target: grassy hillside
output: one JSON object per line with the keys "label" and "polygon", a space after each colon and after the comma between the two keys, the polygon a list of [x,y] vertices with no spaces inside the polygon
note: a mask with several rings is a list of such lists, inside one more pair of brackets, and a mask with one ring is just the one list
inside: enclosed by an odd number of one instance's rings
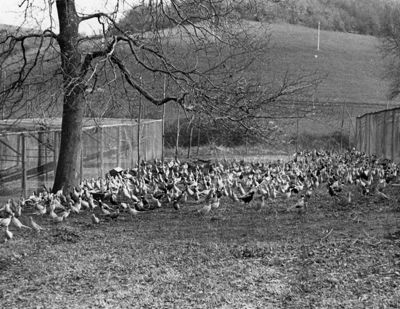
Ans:
{"label": "grassy hillside", "polygon": [[[266,75],[270,76],[274,74],[281,73],[288,69],[294,72],[308,72],[315,71],[325,76],[324,80],[317,90],[315,96],[316,115],[308,114],[306,118],[301,120],[299,126],[300,131],[326,133],[340,130],[343,115],[344,122],[343,131],[353,134],[355,126],[355,117],[366,112],[374,111],[386,108],[387,104],[393,106],[400,102],[388,102],[386,98],[387,81],[383,80],[383,74],[384,63],[379,51],[379,40],[372,36],[326,31],[320,31],[320,51],[317,53],[317,30],[297,25],[275,24],[270,26],[272,34],[270,56],[272,60],[270,68],[266,70]],[[292,133],[295,129],[295,121],[291,121],[287,128]],[[325,105],[321,102],[331,102]],[[308,106],[313,104],[309,101]]]}
{"label": "grassy hillside", "polygon": [[[306,115],[306,119],[302,119],[299,124],[300,131],[307,131],[327,133],[340,130],[342,121],[342,115],[344,115],[344,131],[353,133],[355,125],[355,116],[371,111],[379,110],[386,107],[388,103],[386,99],[387,82],[383,80],[383,61],[379,52],[379,39],[370,36],[328,31],[321,31],[320,40],[320,51],[317,53],[317,30],[297,25],[281,24],[271,24],[270,29],[270,48],[264,59],[260,60],[254,67],[261,72],[266,80],[278,79],[288,70],[294,73],[317,72],[325,78],[316,91],[314,105],[310,99],[306,106],[315,106],[315,114],[311,113]],[[147,117],[161,117],[161,109],[149,105],[145,108]],[[286,130],[293,133],[296,126],[296,120],[284,124]],[[172,106],[167,108],[167,117],[171,119],[176,118],[176,110]],[[248,26],[257,29],[259,22],[249,21]],[[162,85],[162,81],[158,82],[151,79],[153,85]],[[294,103],[289,103],[293,108],[297,108]],[[390,107],[397,103],[390,102]],[[259,39],[268,39],[266,36]],[[321,102],[334,102],[328,104]]]}
{"label": "grassy hillside", "polygon": [[296,70],[315,70],[327,75],[327,78],[318,90],[318,97],[322,99],[353,102],[385,102],[386,83],[382,81],[383,71],[383,62],[379,50],[379,41],[375,37],[369,36],[327,31],[321,31],[320,38],[320,51],[317,53],[317,30],[305,27],[285,24],[276,24],[271,26],[273,48],[272,46],[271,52],[275,61],[274,70],[281,71],[286,67]]}

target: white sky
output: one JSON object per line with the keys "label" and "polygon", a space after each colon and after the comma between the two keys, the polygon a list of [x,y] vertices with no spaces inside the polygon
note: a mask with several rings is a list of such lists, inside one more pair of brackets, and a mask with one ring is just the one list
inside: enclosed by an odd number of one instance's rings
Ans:
{"label": "white sky", "polygon": [[[48,6],[49,0],[28,0],[32,5],[32,14],[26,17],[26,21],[24,24],[24,14],[25,4],[21,9],[18,5],[24,2],[23,0],[0,0],[1,7],[0,10],[0,24],[5,24],[19,26],[23,25],[25,27],[47,29],[50,25],[50,20]],[[107,13],[111,13],[114,9],[117,0],[76,0],[76,8],[78,13],[90,14],[101,11]],[[92,34],[100,31],[101,29],[98,24],[97,19],[87,22],[81,23],[80,28],[80,32],[83,32],[87,34]],[[53,29],[57,32],[57,19],[53,19]],[[56,16],[56,11],[55,0],[53,0],[54,3],[53,8],[53,16]],[[125,4],[124,8],[129,8],[129,6]],[[48,8],[44,11],[42,10],[46,7]]]}

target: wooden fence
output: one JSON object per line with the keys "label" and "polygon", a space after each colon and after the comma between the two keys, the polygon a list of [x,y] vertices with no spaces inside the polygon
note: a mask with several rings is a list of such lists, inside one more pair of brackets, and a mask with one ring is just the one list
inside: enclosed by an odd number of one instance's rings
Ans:
{"label": "wooden fence", "polygon": [[393,108],[395,109],[390,109],[362,115],[356,119],[356,141],[357,149],[366,153],[367,154],[390,159],[396,162],[400,162],[400,108]]}
{"label": "wooden fence", "polygon": [[[162,152],[162,120],[147,120],[140,123],[140,137],[138,133],[138,126],[136,122],[130,123],[84,127],[82,137],[82,147],[79,173],[81,178],[103,177],[109,170],[117,166],[124,168],[131,168],[137,164],[138,159],[145,160],[160,159]],[[60,130],[43,130],[39,131],[13,132],[0,134],[0,195],[25,195],[32,190],[35,190],[43,185],[51,187],[53,182],[57,163],[60,139]]]}

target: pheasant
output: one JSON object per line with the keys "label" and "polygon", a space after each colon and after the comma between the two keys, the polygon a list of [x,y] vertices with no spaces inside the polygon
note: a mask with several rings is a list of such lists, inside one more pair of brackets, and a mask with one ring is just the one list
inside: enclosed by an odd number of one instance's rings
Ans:
{"label": "pheasant", "polygon": [[100,223],[100,219],[94,214],[92,214],[91,219],[92,223],[95,224],[99,224]]}
{"label": "pheasant", "polygon": [[13,216],[11,215],[7,216],[9,217],[4,218],[0,218],[0,227],[2,226],[7,228],[10,224]]}
{"label": "pheasant", "polygon": [[211,203],[208,203],[197,211],[198,213],[204,216],[211,212],[212,207]]}
{"label": "pheasant", "polygon": [[30,224],[34,230],[38,233],[41,233],[39,232],[46,229],[42,227],[34,221],[32,217],[29,217],[30,221]]}
{"label": "pheasant", "polygon": [[256,191],[251,191],[246,194],[242,196],[238,197],[238,199],[242,201],[246,204],[249,204],[253,199],[255,192]]}
{"label": "pheasant", "polygon": [[8,226],[5,231],[6,242],[7,240],[11,240],[13,238],[13,234],[10,230],[9,232]]}
{"label": "pheasant", "polygon": [[22,223],[19,219],[14,216],[12,216],[12,223],[19,229],[23,228],[30,229],[31,229],[30,227],[23,224]]}

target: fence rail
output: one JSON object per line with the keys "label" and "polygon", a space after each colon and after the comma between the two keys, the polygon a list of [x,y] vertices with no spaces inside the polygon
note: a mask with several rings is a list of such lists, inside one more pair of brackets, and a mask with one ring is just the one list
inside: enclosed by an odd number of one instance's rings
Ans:
{"label": "fence rail", "polygon": [[392,160],[396,162],[400,162],[400,108],[395,108],[372,113],[365,114],[356,118],[356,141],[357,149],[371,155],[375,155]]}
{"label": "fence rail", "polygon": [[[82,135],[82,146],[79,173],[81,178],[103,177],[107,171],[117,166],[124,168],[130,168],[136,165],[139,157],[143,160],[150,160],[162,157],[162,120],[147,120],[140,123],[140,136],[138,136],[138,126],[137,122],[119,124],[84,127]],[[61,134],[60,130],[51,129],[51,130],[16,132],[0,134],[0,196],[12,194],[26,195],[30,190],[35,190],[43,185],[51,187],[53,182],[58,159],[60,138]],[[138,148],[141,153],[138,155]]]}

